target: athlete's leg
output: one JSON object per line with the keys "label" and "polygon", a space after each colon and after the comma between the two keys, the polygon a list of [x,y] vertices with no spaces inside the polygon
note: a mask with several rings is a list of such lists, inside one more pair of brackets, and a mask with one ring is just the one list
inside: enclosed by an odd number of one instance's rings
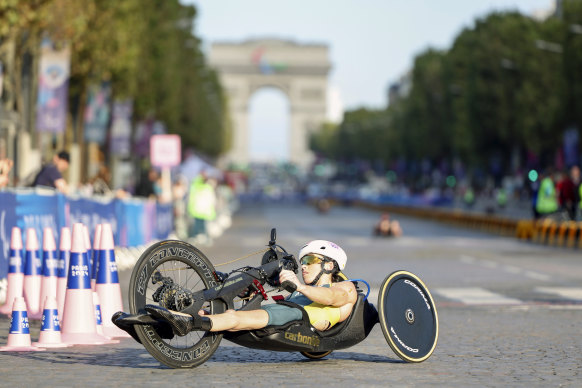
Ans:
{"label": "athlete's leg", "polygon": [[211,331],[223,331],[227,330],[232,331],[246,330],[259,329],[267,326],[269,319],[269,314],[264,310],[261,309],[257,310],[241,311],[229,310],[224,313],[213,315],[203,315],[212,321],[212,326]]}

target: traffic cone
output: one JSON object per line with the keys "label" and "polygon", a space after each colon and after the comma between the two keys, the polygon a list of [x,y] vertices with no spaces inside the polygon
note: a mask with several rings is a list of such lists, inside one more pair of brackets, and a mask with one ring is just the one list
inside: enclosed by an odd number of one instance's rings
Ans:
{"label": "traffic cone", "polygon": [[91,278],[91,282],[92,290],[95,290],[96,280],[98,268],[99,258],[100,245],[101,231],[102,225],[98,224],[95,229],[93,245],[92,268]]}
{"label": "traffic cone", "polygon": [[62,316],[64,309],[65,297],[67,286],[68,267],[71,247],[71,232],[69,227],[62,227],[60,235],[59,252],[57,276],[57,307],[59,314],[59,318],[62,322]]}
{"label": "traffic cone", "polygon": [[95,307],[96,332],[101,335],[107,338],[108,340],[107,344],[108,343],[118,343],[121,341],[113,339],[112,339],[104,334],[103,330],[102,319],[101,308],[98,294],[95,292],[92,293],[93,297],[93,303]]}
{"label": "traffic cone", "polygon": [[91,243],[89,231],[87,226],[83,224],[83,235],[85,243],[86,253],[85,253],[88,260],[89,266],[88,268],[90,279],[93,279],[92,271],[93,261],[93,255],[92,244]]}
{"label": "traffic cone", "polygon": [[41,348],[32,346],[31,342],[26,305],[24,297],[19,296],[14,299],[12,311],[11,323],[8,338],[7,345],[3,347],[0,347],[0,351],[41,351],[46,350]]}
{"label": "traffic cone", "polygon": [[0,306],[0,313],[8,315],[11,314],[15,297],[23,297],[24,266],[22,237],[20,228],[14,226],[12,229],[10,246],[8,258],[7,291],[6,299],[4,305]]}
{"label": "traffic cone", "polygon": [[90,283],[89,265],[86,254],[86,244],[84,235],[83,224],[77,222],[73,227],[72,245],[70,259],[61,332],[62,342],[70,344],[80,344],[93,345],[106,343],[107,339],[96,332],[95,312],[94,308]]}
{"label": "traffic cone", "polygon": [[113,233],[110,224],[104,223],[101,227],[101,237],[100,242],[98,270],[96,285],[96,291],[101,302],[101,310],[105,319],[103,321],[103,330],[105,335],[111,337],[130,337],[130,335],[113,324],[111,317],[118,311],[123,311],[122,295],[118,277],[118,271],[115,257]]}
{"label": "traffic cone", "polygon": [[42,265],[42,261],[39,255],[39,245],[35,228],[27,228],[26,235],[25,264],[23,293],[28,310],[28,319],[40,319],[42,315],[40,303],[40,294]]}
{"label": "traffic cone", "polygon": [[57,301],[55,296],[47,296],[44,303],[41,329],[38,342],[34,342],[33,345],[38,347],[51,348],[68,347],[69,345],[62,342],[61,339],[60,325],[58,317]]}
{"label": "traffic cone", "polygon": [[[57,258],[56,245],[52,229],[47,227],[43,232],[43,263],[41,285],[40,301],[44,304],[44,303],[48,296],[57,298],[57,276],[58,262]],[[44,308],[43,310],[43,319],[44,317]]]}

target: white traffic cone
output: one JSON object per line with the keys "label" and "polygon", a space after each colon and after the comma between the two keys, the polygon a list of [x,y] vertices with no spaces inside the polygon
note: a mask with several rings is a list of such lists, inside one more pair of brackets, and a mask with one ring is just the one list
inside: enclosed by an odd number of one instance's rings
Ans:
{"label": "white traffic cone", "polygon": [[57,301],[53,295],[46,297],[43,309],[43,316],[41,325],[41,329],[38,342],[34,342],[33,345],[38,347],[51,348],[67,347],[71,345],[62,342],[61,338],[60,325],[58,317]]}
{"label": "white traffic cone", "polygon": [[[43,265],[41,283],[40,301],[44,304],[47,297],[57,297],[57,275],[58,265],[56,245],[52,229],[47,227],[43,232]],[[44,311],[43,313],[43,319],[44,317]]]}
{"label": "white traffic cone", "polygon": [[93,279],[92,268],[93,264],[93,252],[89,231],[87,226],[83,224],[83,235],[85,243],[86,253],[85,252],[89,265],[89,269],[88,267],[90,279]]}
{"label": "white traffic cone", "polygon": [[93,303],[95,307],[95,311],[96,329],[97,333],[107,338],[108,340],[107,344],[108,343],[118,343],[121,341],[113,339],[112,339],[104,334],[103,330],[102,319],[101,308],[98,294],[95,292],[93,292]]}
{"label": "white traffic cone", "polygon": [[16,297],[14,300],[10,329],[8,337],[7,345],[3,347],[0,347],[0,351],[15,351],[19,352],[24,351],[43,351],[44,349],[38,347],[32,346],[31,342],[26,305],[24,297]]}
{"label": "white traffic cone", "polygon": [[122,311],[123,307],[121,290],[119,282],[117,265],[115,257],[113,233],[110,224],[104,223],[101,228],[101,239],[99,247],[99,258],[96,291],[99,295],[101,303],[101,309],[104,318],[103,323],[103,330],[105,335],[111,337],[130,337],[130,335],[113,324],[111,317],[118,311]]}
{"label": "white traffic cone", "polygon": [[71,232],[69,227],[62,227],[60,236],[57,278],[57,307],[59,314],[59,318],[62,322],[62,316],[64,309],[65,298],[67,286],[68,268],[70,258],[71,244]]}
{"label": "white traffic cone", "polygon": [[99,259],[98,261],[100,248],[101,231],[102,225],[98,224],[95,229],[93,245],[92,258],[92,263],[91,282],[92,290],[96,291],[95,288]]}
{"label": "white traffic cone", "polygon": [[42,313],[40,303],[40,290],[41,284],[42,262],[39,252],[39,244],[35,228],[27,228],[26,233],[25,264],[23,294],[28,310],[28,319],[39,319],[42,317]]}
{"label": "white traffic cone", "polygon": [[66,293],[61,330],[61,338],[64,343],[73,344],[84,344],[88,345],[105,344],[108,340],[103,336],[97,334],[96,329],[95,313],[90,282],[89,264],[86,254],[86,246],[83,227],[81,223],[76,223],[73,227],[72,245],[70,259]]}
{"label": "white traffic cone", "polygon": [[21,230],[17,227],[13,227],[12,229],[10,246],[8,258],[7,291],[6,299],[4,305],[0,306],[0,313],[8,315],[12,313],[14,298],[23,296],[24,267],[23,248]]}

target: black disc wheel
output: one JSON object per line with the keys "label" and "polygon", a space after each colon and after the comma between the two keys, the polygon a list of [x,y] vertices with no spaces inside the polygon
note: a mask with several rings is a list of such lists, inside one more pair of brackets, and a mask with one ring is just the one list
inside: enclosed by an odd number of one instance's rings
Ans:
{"label": "black disc wheel", "polygon": [[412,273],[405,271],[396,271],[388,276],[381,285],[378,300],[378,308],[380,324],[384,335],[390,347],[400,358],[408,362],[421,362],[427,359],[435,349],[438,337],[438,314],[432,296],[422,281]]}
{"label": "black disc wheel", "polygon": [[328,350],[330,351],[318,352],[300,352],[301,354],[307,358],[312,359],[321,359],[332,353],[332,350]]}
{"label": "black disc wheel", "polygon": [[[130,281],[129,304],[131,314],[145,313],[144,305],[155,304],[174,310],[181,310],[189,305],[191,292],[195,292],[218,286],[218,281],[213,266],[203,253],[188,243],[175,240],[167,240],[156,243],[146,250],[138,260],[133,270]],[[158,333],[153,325],[135,325],[137,334],[147,351],[155,358],[163,364],[173,368],[191,368],[204,363],[216,350],[223,335],[204,331],[193,331],[184,336],[172,336],[162,332]],[[224,312],[226,308],[223,302],[213,301],[201,307],[212,314]]]}

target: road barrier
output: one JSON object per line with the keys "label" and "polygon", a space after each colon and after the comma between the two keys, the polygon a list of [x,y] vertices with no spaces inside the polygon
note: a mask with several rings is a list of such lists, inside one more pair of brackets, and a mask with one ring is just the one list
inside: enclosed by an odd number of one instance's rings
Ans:
{"label": "road barrier", "polygon": [[[453,225],[477,229],[489,233],[497,234],[545,245],[557,247],[577,248],[582,249],[582,222],[568,221],[560,221],[550,218],[546,218],[535,220],[523,220],[513,219],[487,214],[467,212],[457,209],[441,209],[433,207],[422,207],[388,204],[382,204],[358,200],[351,202],[352,205],[372,210],[404,215],[447,223]],[[343,201],[330,199],[331,204],[342,205]]]}
{"label": "road barrier", "polygon": [[70,227],[76,223],[82,223],[88,227],[91,236],[98,224],[111,224],[117,247],[139,247],[152,241],[167,238],[173,230],[173,209],[171,204],[162,204],[155,201],[141,198],[122,199],[107,197],[79,197],[65,196],[51,190],[25,189],[13,189],[0,192],[0,280],[7,276],[7,264],[10,242],[10,232],[13,226],[17,226],[23,231],[33,228],[38,236],[42,236],[44,228],[50,228],[55,236],[64,227]]}

